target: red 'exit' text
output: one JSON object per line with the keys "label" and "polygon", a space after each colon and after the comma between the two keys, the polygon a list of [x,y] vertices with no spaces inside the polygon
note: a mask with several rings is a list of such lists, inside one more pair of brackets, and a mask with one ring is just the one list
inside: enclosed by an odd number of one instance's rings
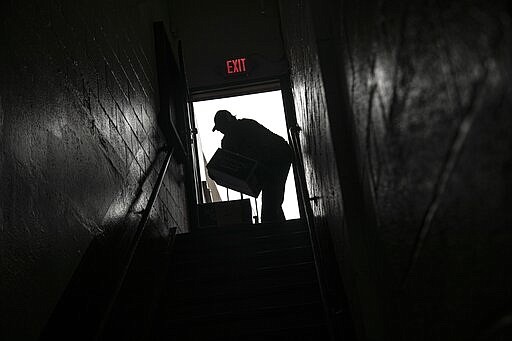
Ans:
{"label": "red 'exit' text", "polygon": [[240,58],[232,60],[227,60],[226,63],[226,68],[227,74],[241,73],[246,72],[246,66],[245,61],[246,63],[246,58]]}

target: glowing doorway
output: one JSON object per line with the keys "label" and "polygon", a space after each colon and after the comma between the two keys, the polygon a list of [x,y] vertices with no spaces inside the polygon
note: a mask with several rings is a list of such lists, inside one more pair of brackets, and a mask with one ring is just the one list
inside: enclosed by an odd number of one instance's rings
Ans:
{"label": "glowing doorway", "polygon": [[[239,119],[244,118],[254,119],[273,132],[281,136],[288,141],[286,124],[281,91],[273,91],[256,94],[203,101],[193,103],[198,137],[200,171],[203,188],[208,187],[212,201],[220,201],[237,200],[241,198],[241,194],[212,183],[206,176],[205,166],[220,145],[224,134],[217,131],[212,133],[215,113],[219,110],[224,109],[229,111]],[[287,220],[300,218],[295,186],[293,167],[291,167],[286,183],[285,196],[282,207]],[[253,213],[260,221],[261,195],[256,200],[243,194],[243,198],[250,198]]]}

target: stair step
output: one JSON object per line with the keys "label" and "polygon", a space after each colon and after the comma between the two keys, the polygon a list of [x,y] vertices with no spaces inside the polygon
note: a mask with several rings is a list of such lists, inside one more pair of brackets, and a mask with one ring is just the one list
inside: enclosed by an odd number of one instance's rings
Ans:
{"label": "stair step", "polygon": [[261,286],[249,281],[240,281],[217,286],[203,286],[198,283],[193,283],[189,286],[182,287],[178,290],[174,287],[168,291],[166,296],[168,300],[197,302],[206,301],[227,299],[230,297],[249,297],[252,295],[263,295],[280,291],[285,292],[299,288],[304,288],[304,290],[311,288],[318,291],[318,283],[316,277],[310,277],[288,283],[271,283]]}
{"label": "stair step", "polygon": [[328,326],[324,323],[308,323],[304,325],[276,330],[264,331],[252,331],[249,333],[240,332],[229,330],[224,330],[220,332],[212,333],[211,330],[204,330],[201,328],[189,329],[180,329],[170,330],[168,337],[161,338],[161,340],[184,341],[270,341],[327,341],[331,340],[328,331]]}
{"label": "stair step", "polygon": [[173,250],[173,259],[193,259],[197,254],[206,255],[222,254],[228,252],[254,253],[260,251],[272,250],[295,247],[310,247],[310,241],[308,232],[301,231],[284,234],[277,234],[273,236],[263,236],[245,240],[233,238],[199,239],[184,245],[180,241],[176,241]]}
{"label": "stair step", "polygon": [[[232,341],[238,340],[251,341],[284,341],[282,340],[291,341],[326,341],[330,340],[327,324],[322,323],[320,324],[316,324],[297,327],[272,331],[255,332],[254,330],[251,334],[243,333],[234,337],[236,338],[231,338]],[[219,337],[217,340],[221,340]]]}
{"label": "stair step", "polygon": [[273,235],[277,233],[299,232],[306,231],[305,225],[299,220],[290,220],[280,223],[245,224],[235,225],[231,225],[208,228],[200,229],[196,229],[190,233],[181,234],[177,235],[177,240],[184,241],[206,238],[214,238],[219,236],[232,235],[234,236],[239,235],[254,237],[268,235]]}
{"label": "stair step", "polygon": [[292,264],[284,266],[257,268],[247,272],[243,270],[230,272],[227,269],[222,272],[217,272],[213,271],[208,273],[203,273],[199,276],[177,277],[173,283],[174,289],[182,288],[187,286],[194,285],[200,287],[213,287],[224,286],[230,282],[234,284],[241,282],[240,284],[256,286],[260,286],[293,283],[310,278],[316,278],[315,266],[313,262],[304,262],[302,263]]}
{"label": "stair step", "polygon": [[311,246],[293,246],[284,248],[272,249],[271,248],[254,251],[245,249],[246,250],[235,250],[239,252],[232,250],[226,250],[223,252],[214,253],[210,254],[206,253],[198,253],[189,257],[175,257],[173,265],[182,265],[187,266],[201,263],[206,264],[210,264],[220,262],[251,262],[260,260],[264,262],[269,260],[290,259],[302,257],[307,257],[312,258],[313,256]]}
{"label": "stair step", "polygon": [[256,299],[248,299],[231,302],[218,302],[215,304],[198,304],[191,306],[176,306],[169,318],[172,320],[185,320],[199,318],[206,318],[226,314],[240,314],[247,313],[261,309],[268,309],[300,304],[321,304],[321,301],[319,297],[308,297],[308,299],[303,298],[297,299],[297,294],[292,297],[284,297],[279,300],[275,299],[279,296],[274,296],[274,301],[270,298],[264,300],[259,297],[259,301]]}
{"label": "stair step", "polygon": [[256,269],[267,267],[277,267],[306,262],[310,262],[314,259],[310,247],[294,247],[283,249],[269,250],[245,253],[238,253],[227,251],[225,253],[212,255],[210,257],[198,256],[194,259],[184,260],[177,260],[172,265],[170,269],[171,273],[173,273],[175,278],[206,275],[212,272],[235,272],[252,271]]}
{"label": "stair step", "polygon": [[[252,243],[253,240],[258,239],[265,239],[270,240],[282,236],[299,233],[308,233],[308,231],[302,227],[298,228],[285,228],[277,227],[264,229],[257,227],[244,228],[241,226],[236,229],[225,230],[220,229],[206,233],[202,232],[194,232],[185,234],[181,234],[176,237],[176,244],[177,250],[186,249],[195,244],[216,244],[220,241],[227,240],[235,241],[238,243]],[[258,225],[250,225],[254,227]]]}
{"label": "stair step", "polygon": [[206,313],[233,312],[239,310],[255,309],[264,307],[281,306],[320,301],[321,299],[317,285],[305,284],[276,287],[272,287],[261,290],[238,292],[227,292],[221,295],[210,295],[184,296],[177,294],[169,300],[173,312],[169,315],[178,317],[191,316],[197,312]]}
{"label": "stair step", "polygon": [[172,253],[174,262],[178,262],[208,259],[217,257],[220,258],[232,254],[248,255],[267,252],[276,252],[279,250],[296,248],[311,249],[309,241],[309,236],[303,232],[283,235],[273,239],[259,238],[249,241],[239,242],[241,241],[228,240],[206,241],[185,247],[179,248],[175,248]]}
{"label": "stair step", "polygon": [[232,313],[209,314],[192,318],[182,319],[176,318],[167,326],[172,330],[177,331],[176,335],[192,331],[204,336],[216,337],[258,333],[268,333],[281,330],[307,326],[316,326],[324,323],[324,313],[320,302],[313,302],[306,304],[269,307],[256,310],[239,311]]}
{"label": "stair step", "polygon": [[285,290],[291,287],[299,285],[318,287],[317,278],[312,276],[301,278],[298,277],[287,280],[273,280],[265,278],[258,280],[241,280],[230,283],[222,282],[200,282],[188,281],[179,286],[175,285],[169,288],[165,297],[170,301],[181,295],[185,298],[188,297],[197,297],[199,300],[203,298],[207,299],[211,297],[217,297],[230,295],[249,295],[256,292],[264,292],[274,290]]}

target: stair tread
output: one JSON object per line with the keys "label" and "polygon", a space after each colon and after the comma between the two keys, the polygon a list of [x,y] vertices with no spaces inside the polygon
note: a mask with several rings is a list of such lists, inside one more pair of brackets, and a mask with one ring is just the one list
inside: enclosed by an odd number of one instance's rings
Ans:
{"label": "stair tread", "polygon": [[305,225],[303,224],[301,220],[296,219],[294,220],[288,220],[283,222],[277,223],[244,224],[240,224],[224,225],[215,227],[195,229],[193,232],[176,235],[178,240],[186,240],[192,238],[199,238],[209,236],[215,236],[227,234],[232,234],[245,233],[243,234],[251,233],[255,235],[271,233],[272,234],[276,231],[306,231]]}
{"label": "stair tread", "polygon": [[[242,309],[224,312],[197,314],[193,316],[181,317],[173,317],[169,324],[174,325],[196,325],[200,323],[211,325],[213,326],[223,324],[240,324],[251,326],[253,322],[260,320],[278,320],[282,321],[295,322],[294,317],[304,317],[305,315],[312,318],[308,320],[317,323],[323,321],[323,313],[321,301],[314,300],[314,301],[297,304],[278,305],[268,306],[250,309]],[[290,325],[296,325],[292,323]]]}
{"label": "stair tread", "polygon": [[171,315],[183,316],[185,314],[192,314],[197,311],[206,312],[225,312],[241,310],[248,310],[274,306],[282,306],[315,302],[322,301],[317,287],[304,287],[296,287],[290,290],[285,291],[277,289],[273,291],[247,293],[238,295],[237,294],[205,297],[175,297],[170,301],[173,307]]}
{"label": "stair tread", "polygon": [[287,254],[281,253],[258,254],[246,255],[236,255],[232,254],[218,258],[184,262],[173,264],[170,268],[171,273],[174,278],[186,278],[193,277],[197,278],[206,277],[210,274],[225,274],[229,275],[242,274],[250,272],[256,272],[264,269],[279,268],[314,262],[312,254],[304,250],[289,251]]}
{"label": "stair tread", "polygon": [[[212,340],[216,339],[233,340],[245,340],[241,335],[256,335],[258,334],[266,336],[276,333],[283,335],[293,335],[293,330],[299,328],[307,329],[314,328],[325,325],[325,321],[321,304],[303,305],[302,307],[267,309],[259,311],[246,313],[235,313],[201,317],[179,321],[173,321],[167,325],[168,330],[168,334],[175,336],[191,334],[195,337],[191,340]],[[173,337],[177,340],[186,340],[179,337]]]}
{"label": "stair tread", "polygon": [[326,323],[305,323],[298,326],[290,326],[278,328],[279,327],[260,330],[251,330],[250,332],[230,329],[218,330],[195,328],[185,328],[171,329],[170,331],[173,336],[172,340],[183,341],[195,340],[208,341],[237,341],[241,340],[248,341],[280,341],[284,340],[291,341],[317,341],[330,340]]}
{"label": "stair tread", "polygon": [[[225,250],[221,252],[210,253],[206,252],[198,252],[191,254],[178,254],[173,263],[173,266],[184,264],[184,265],[188,265],[196,263],[232,262],[236,260],[237,262],[248,261],[265,258],[274,259],[278,259],[284,257],[300,256],[304,257],[308,256],[312,258],[313,256],[311,247],[308,245],[293,245],[291,246],[276,248],[268,246],[256,251],[246,249],[236,250]],[[232,258],[236,255],[236,259]]]}
{"label": "stair tread", "polygon": [[[249,341],[280,341],[284,340],[291,341],[315,341],[330,340],[328,332],[328,326],[324,323],[320,323],[316,324],[309,324],[288,328],[283,328],[275,330],[253,331],[250,333],[241,332],[237,334],[233,334],[227,338],[227,340],[231,340],[236,341],[240,340]],[[219,336],[211,335],[201,337],[201,341],[226,341],[226,335]]]}
{"label": "stair tread", "polygon": [[303,278],[316,277],[315,267],[313,261],[275,266],[267,266],[250,269],[239,268],[234,271],[229,271],[232,269],[227,268],[221,269],[224,271],[218,271],[202,272],[199,274],[194,273],[182,274],[173,282],[177,287],[181,286],[188,285],[192,282],[202,283],[202,285],[224,285],[227,281],[234,282],[242,281],[247,284],[268,281],[274,283],[281,281],[284,283]]}
{"label": "stair tread", "polygon": [[180,291],[174,291],[169,295],[168,299],[178,302],[192,302],[204,300],[217,300],[259,296],[263,296],[269,294],[280,293],[285,293],[297,290],[313,290],[319,292],[318,283],[316,278],[308,281],[303,281],[283,284],[279,283],[267,286],[258,286],[252,287],[248,285],[240,285],[236,286],[231,284],[213,289],[209,287],[193,286]]}
{"label": "stair tread", "polygon": [[277,234],[273,236],[262,236],[251,238],[249,236],[241,237],[226,236],[222,237],[197,239],[191,240],[186,243],[180,241],[176,241],[173,248],[174,259],[178,259],[177,255],[185,256],[188,254],[194,254],[198,253],[205,254],[224,252],[227,250],[232,250],[232,252],[242,251],[247,252],[252,252],[293,247],[301,246],[310,247],[310,243],[309,234],[303,230],[299,232],[295,232],[283,234]]}
{"label": "stair tread", "polygon": [[237,292],[241,294],[261,290],[272,290],[272,288],[289,286],[301,282],[307,282],[315,286],[319,286],[316,277],[311,276],[308,278],[298,278],[300,277],[282,279],[268,278],[264,277],[256,280],[252,279],[248,280],[241,280],[227,283],[224,281],[219,281],[215,282],[211,281],[206,281],[198,282],[191,280],[186,282],[182,282],[178,285],[174,285],[170,288],[168,296],[169,300],[173,296],[184,292],[184,295],[189,292],[193,294],[198,292],[205,297],[212,296],[229,294],[229,292]]}
{"label": "stair tread", "polygon": [[289,307],[294,307],[298,305],[313,304],[321,304],[321,300],[320,297],[312,297],[306,300],[302,298],[300,301],[294,300],[271,301],[261,300],[259,302],[244,300],[244,304],[236,304],[240,302],[231,303],[231,302],[212,304],[202,304],[190,306],[176,306],[175,308],[169,316],[172,319],[178,321],[182,321],[199,318],[201,319],[216,318],[225,314],[237,315],[242,314],[248,314],[259,311],[263,309],[269,309]]}

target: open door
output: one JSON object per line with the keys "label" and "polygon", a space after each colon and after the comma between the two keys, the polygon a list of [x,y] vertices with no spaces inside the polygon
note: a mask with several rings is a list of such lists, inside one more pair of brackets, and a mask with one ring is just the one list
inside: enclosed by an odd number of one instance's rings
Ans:
{"label": "open door", "polygon": [[155,48],[158,76],[158,81],[160,102],[159,123],[169,144],[176,148],[178,160],[184,165],[189,225],[191,229],[197,225],[197,198],[200,198],[201,190],[199,186],[199,180],[197,154],[196,133],[193,108],[190,102],[180,42],[178,49],[178,56],[179,64],[176,60],[176,56],[173,51],[162,22],[156,22],[154,26],[155,38]]}
{"label": "open door", "polygon": [[[250,198],[253,219],[255,223],[260,221],[261,195],[256,199],[218,185],[211,180],[206,169],[206,165],[220,146],[223,135],[218,131],[212,132],[215,113],[219,110],[224,109],[229,111],[239,119],[245,118],[254,120],[288,141],[288,130],[281,92],[280,90],[275,90],[244,95],[197,101],[193,103],[198,133],[198,149],[199,155],[198,159],[203,192],[202,191],[203,202],[233,201],[246,198]],[[285,197],[283,208],[287,220],[300,218],[293,168],[291,166],[286,184]]]}

